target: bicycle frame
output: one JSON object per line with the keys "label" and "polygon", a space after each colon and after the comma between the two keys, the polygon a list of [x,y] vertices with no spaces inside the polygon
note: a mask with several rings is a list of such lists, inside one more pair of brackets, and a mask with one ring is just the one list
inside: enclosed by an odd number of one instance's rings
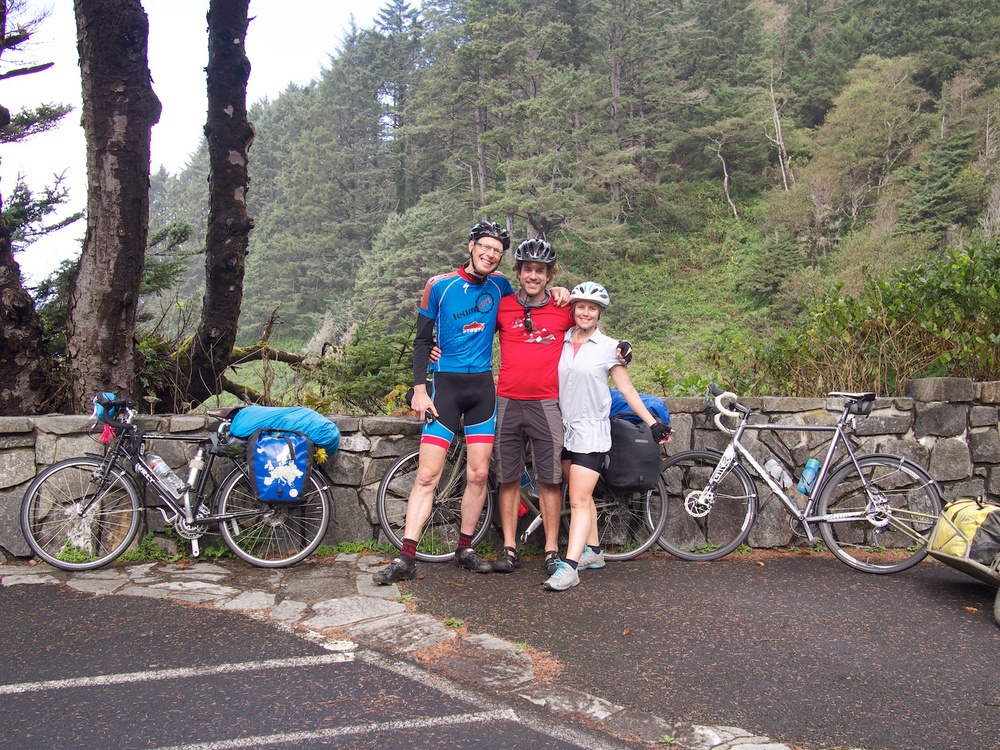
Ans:
{"label": "bicycle frame", "polygon": [[[708,484],[708,489],[713,491],[738,455],[748,463],[784,505],[788,514],[801,523],[806,537],[811,545],[817,540],[811,526],[816,523],[859,518],[857,513],[843,514],[810,515],[829,474],[835,453],[839,445],[843,444],[849,459],[854,465],[865,484],[870,509],[872,498],[852,445],[847,437],[845,426],[854,417],[849,417],[850,404],[846,404],[836,425],[803,425],[753,424],[749,423],[750,410],[741,411],[740,422],[736,427],[719,463]],[[785,490],[753,456],[749,450],[740,440],[745,430],[764,431],[825,432],[834,434],[829,447],[817,473],[804,508],[800,508],[797,502],[787,494]]]}
{"label": "bicycle frame", "polygon": [[[120,435],[116,435],[110,450],[102,457],[106,473],[116,466],[125,469],[128,473],[139,476],[152,486],[160,501],[171,511],[172,516],[162,507],[157,507],[165,522],[186,527],[193,532],[195,526],[214,524],[255,515],[253,511],[219,514],[213,514],[210,507],[204,504],[206,489],[216,457],[220,455],[219,438],[228,430],[228,421],[222,421],[214,434],[191,436],[162,433],[147,433],[130,422]],[[175,498],[155,474],[146,459],[144,445],[146,440],[180,442],[199,446],[189,464],[189,472],[184,491],[180,498]],[[192,546],[192,555],[197,557],[199,552],[197,534],[187,534]],[[227,456],[246,476],[247,472],[245,463],[232,456]],[[141,494],[142,507],[146,508],[145,495]]]}

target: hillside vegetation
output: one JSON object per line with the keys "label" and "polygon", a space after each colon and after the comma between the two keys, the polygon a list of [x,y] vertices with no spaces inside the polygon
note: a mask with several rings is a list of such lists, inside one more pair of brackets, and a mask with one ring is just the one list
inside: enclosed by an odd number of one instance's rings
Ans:
{"label": "hillside vegetation", "polygon": [[[254,105],[250,206],[257,223],[251,237],[241,323],[244,339],[254,341],[275,306],[283,322],[271,340],[321,357],[307,384],[309,403],[340,409],[390,409],[384,398],[409,379],[409,340],[423,281],[462,262],[468,226],[483,215],[511,225],[515,239],[544,235],[558,252],[563,287],[591,277],[607,285],[612,299],[603,328],[637,344],[633,377],[642,389],[657,393],[695,393],[714,378],[748,393],[819,394],[837,388],[897,392],[907,377],[946,374],[993,379],[1000,354],[998,115],[1000,100],[1000,0],[716,0],[698,3],[661,0],[458,0],[411,5],[388,1],[372,29],[348,28],[319,80]],[[180,174],[153,177],[153,228],[185,221],[196,229],[185,249],[198,248],[205,220],[207,159],[203,148]],[[177,336],[200,296],[198,269],[193,267],[178,300],[147,300],[157,336]]]}

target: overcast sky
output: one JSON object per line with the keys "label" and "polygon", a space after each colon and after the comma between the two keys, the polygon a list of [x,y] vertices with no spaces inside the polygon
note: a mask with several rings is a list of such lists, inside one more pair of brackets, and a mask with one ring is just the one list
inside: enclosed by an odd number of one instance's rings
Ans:
{"label": "overcast sky", "polygon": [[[58,130],[39,135],[22,145],[5,145],[0,153],[0,195],[8,196],[20,172],[35,191],[52,182],[52,176],[64,172],[72,197],[65,214],[83,209],[86,199],[85,143],[79,123],[81,91],[76,46],[76,32],[71,0],[31,0],[32,5],[52,9],[49,17],[39,28],[21,61],[56,63],[45,72],[0,82],[0,100],[11,112],[43,103],[66,103],[75,107]],[[207,64],[206,0],[142,0],[150,22],[149,61],[154,90],[163,105],[159,123],[152,128],[152,171],[162,165],[173,174],[183,169],[202,137],[207,107],[204,69]],[[306,84],[317,78],[336,50],[352,15],[359,28],[369,28],[385,0],[250,0],[250,22],[246,45],[252,69],[248,85],[248,103],[277,97],[291,83]],[[16,255],[29,284],[55,269],[63,258],[76,256],[85,227],[81,221]]]}

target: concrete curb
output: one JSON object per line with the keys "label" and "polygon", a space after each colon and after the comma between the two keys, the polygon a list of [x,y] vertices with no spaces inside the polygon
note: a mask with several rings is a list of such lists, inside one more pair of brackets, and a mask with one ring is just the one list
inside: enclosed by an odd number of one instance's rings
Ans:
{"label": "concrete curb", "polygon": [[205,561],[192,564],[146,563],[81,572],[66,572],[43,565],[0,565],[0,586],[59,584],[89,594],[151,597],[238,611],[317,641],[331,651],[358,651],[359,645],[411,663],[425,649],[444,647],[431,659],[417,660],[421,668],[455,682],[463,682],[547,710],[557,717],[582,719],[623,740],[694,750],[792,750],[787,746],[733,727],[693,725],[675,722],[620,706],[570,687],[536,680],[531,655],[512,643],[489,635],[461,633],[432,617],[407,612],[396,585],[376,586],[370,576],[385,565],[385,557],[338,555],[332,562],[311,560],[289,569],[255,569],[236,562],[230,567]]}

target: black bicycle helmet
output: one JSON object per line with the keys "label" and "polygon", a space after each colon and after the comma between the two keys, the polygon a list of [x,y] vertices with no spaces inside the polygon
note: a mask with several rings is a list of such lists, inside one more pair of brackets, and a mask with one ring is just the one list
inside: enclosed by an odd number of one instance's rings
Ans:
{"label": "black bicycle helmet", "polygon": [[508,251],[510,244],[510,236],[506,229],[496,222],[490,221],[480,221],[473,226],[469,234],[469,240],[474,241],[486,236],[492,237],[501,241],[504,251]]}
{"label": "black bicycle helmet", "polygon": [[525,262],[530,261],[543,263],[550,266],[556,262],[556,257],[555,252],[547,241],[540,239],[527,239],[520,243],[516,249],[514,255],[514,262]]}

